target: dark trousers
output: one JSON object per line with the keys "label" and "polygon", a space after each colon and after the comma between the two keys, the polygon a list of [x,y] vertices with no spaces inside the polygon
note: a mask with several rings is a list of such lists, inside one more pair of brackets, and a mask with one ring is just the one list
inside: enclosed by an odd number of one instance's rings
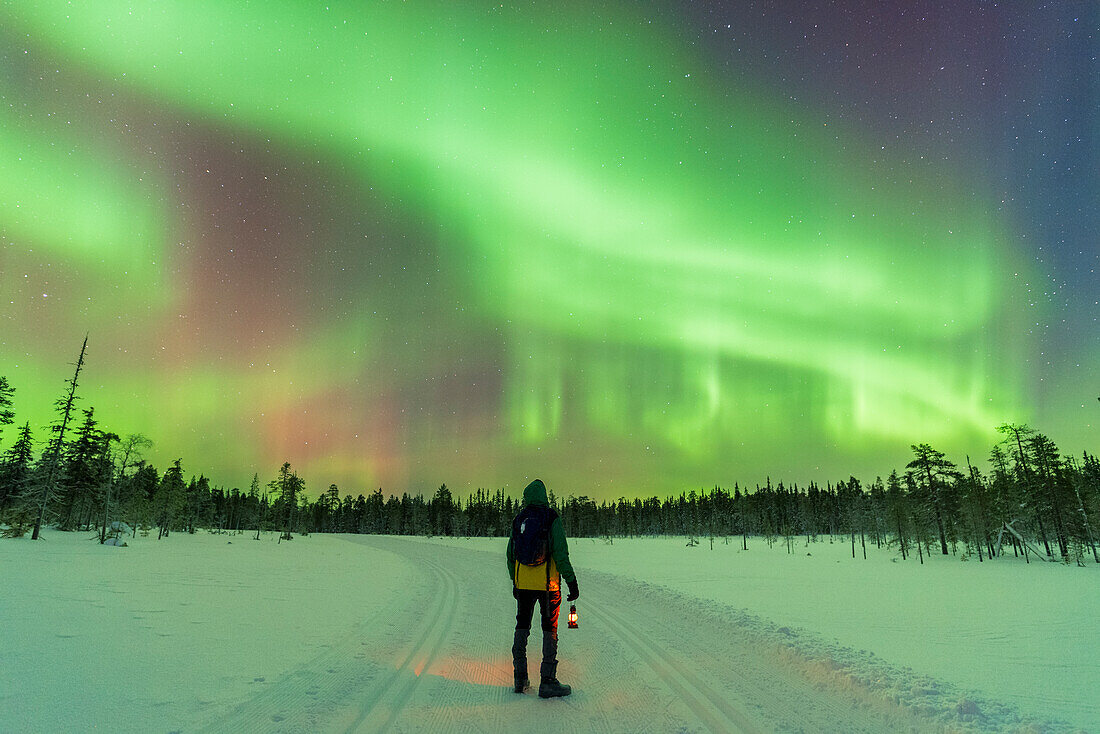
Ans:
{"label": "dark trousers", "polygon": [[540,673],[542,679],[552,679],[556,677],[557,658],[557,626],[561,597],[560,589],[548,592],[520,589],[516,590],[517,606],[516,625],[513,648],[513,661],[516,680],[527,679],[527,665],[526,648],[536,602],[540,608],[541,626],[543,637],[543,656]]}

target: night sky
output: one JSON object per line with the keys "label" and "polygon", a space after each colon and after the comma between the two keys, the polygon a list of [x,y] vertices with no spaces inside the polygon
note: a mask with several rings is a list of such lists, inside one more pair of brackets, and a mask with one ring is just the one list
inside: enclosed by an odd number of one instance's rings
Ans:
{"label": "night sky", "polygon": [[905,466],[911,443],[929,442],[958,462],[984,463],[1000,422],[1029,422],[1071,453],[1097,449],[1100,384],[1099,4],[966,2],[510,3],[98,2],[0,2],[0,371],[15,388],[16,417],[43,432],[86,333],[90,338],[81,396],[110,431],[146,433],[157,465],[182,457],[185,470],[240,488],[290,460],[314,494],[337,482],[343,494],[507,487],[514,494],[536,475],[558,493],[609,499],[746,483],[871,478]]}

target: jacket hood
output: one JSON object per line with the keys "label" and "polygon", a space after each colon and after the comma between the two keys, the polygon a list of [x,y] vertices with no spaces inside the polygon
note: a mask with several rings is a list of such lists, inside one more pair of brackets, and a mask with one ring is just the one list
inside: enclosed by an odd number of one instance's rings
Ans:
{"label": "jacket hood", "polygon": [[529,484],[525,489],[523,495],[524,505],[549,506],[546,487],[540,479],[536,479]]}

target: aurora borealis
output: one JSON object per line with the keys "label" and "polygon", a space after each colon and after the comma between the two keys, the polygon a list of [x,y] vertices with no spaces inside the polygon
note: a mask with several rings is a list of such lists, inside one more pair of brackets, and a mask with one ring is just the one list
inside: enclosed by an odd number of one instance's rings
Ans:
{"label": "aurora borealis", "polygon": [[1001,421],[1030,422],[1074,453],[1096,438],[1097,343],[1096,6],[1080,3],[1031,11],[916,3],[901,9],[851,3],[820,11],[793,3],[540,6],[480,3],[0,3],[0,370],[16,389],[17,419],[44,426],[85,333],[90,334],[84,400],[113,431],[146,433],[159,463],[182,456],[187,469],[239,487],[290,460],[315,493],[335,481],[343,493],[519,486],[538,475],[557,491],[605,499],[775,478],[800,482],[889,473],[918,441],[984,460]]}

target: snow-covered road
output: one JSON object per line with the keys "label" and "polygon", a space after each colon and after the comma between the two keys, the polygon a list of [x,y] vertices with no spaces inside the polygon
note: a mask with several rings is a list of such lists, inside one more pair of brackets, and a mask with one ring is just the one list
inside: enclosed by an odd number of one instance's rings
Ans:
{"label": "snow-covered road", "polygon": [[[360,628],[207,726],[207,731],[474,732],[535,731],[642,732],[768,732],[772,731],[865,732],[936,730],[941,727],[854,688],[840,688],[791,664],[776,647],[764,645],[734,622],[702,614],[687,600],[656,588],[608,575],[584,575],[578,630],[560,629],[559,678],[575,687],[571,698],[541,701],[533,692],[520,696],[511,690],[510,645],[515,612],[502,559],[487,552],[437,546],[396,538],[351,535],[346,540],[365,546],[364,560],[381,551],[409,560],[412,571],[403,580],[399,593],[379,588],[392,599],[380,616],[363,620]],[[531,653],[539,649],[537,629],[532,635]]]}
{"label": "snow-covered road", "polygon": [[[962,582],[981,587],[971,608],[988,596],[980,582],[999,570],[960,564],[908,568],[885,559],[867,566],[829,554],[829,543],[797,556],[759,546],[746,554],[723,544],[704,551],[667,538],[615,542],[578,539],[572,549],[581,584],[580,629],[560,627],[559,678],[573,686],[573,696],[551,701],[513,693],[510,651],[515,612],[500,539],[418,539],[372,536],[313,536],[277,544],[275,534],[175,534],[161,541],[137,536],[129,548],[102,547],[87,534],[50,532],[43,541],[16,540],[0,543],[0,732],[110,731],[178,734],[194,732],[751,732],[1096,731],[1082,659],[1057,669],[1053,653],[1033,662],[1041,676],[1058,675],[1072,708],[1046,696],[1042,707],[1018,710],[1020,695],[990,695],[950,681],[942,665],[921,673],[906,667],[912,652],[884,660],[873,652],[887,640],[884,624],[933,640],[944,634],[943,610],[926,604],[908,616],[888,614],[891,605],[916,603],[897,579],[911,576],[959,598]],[[1004,567],[1010,578],[1049,582],[1056,598],[1072,601],[1071,590],[1090,580],[1089,569]],[[965,637],[959,663],[981,668],[1000,644]],[[844,609],[869,627],[865,649],[834,616]],[[1050,618],[1083,619],[1094,606],[1087,595]],[[817,611],[825,622],[812,629],[792,625]],[[536,671],[541,632],[536,628],[528,647]],[[1049,720],[1062,710],[1078,719],[1077,727]],[[1062,649],[1044,636],[1027,649]],[[1094,648],[1084,628],[1078,635],[1087,652]],[[803,574],[810,569],[828,583],[816,583]],[[885,606],[874,603],[883,595],[898,597]]]}

